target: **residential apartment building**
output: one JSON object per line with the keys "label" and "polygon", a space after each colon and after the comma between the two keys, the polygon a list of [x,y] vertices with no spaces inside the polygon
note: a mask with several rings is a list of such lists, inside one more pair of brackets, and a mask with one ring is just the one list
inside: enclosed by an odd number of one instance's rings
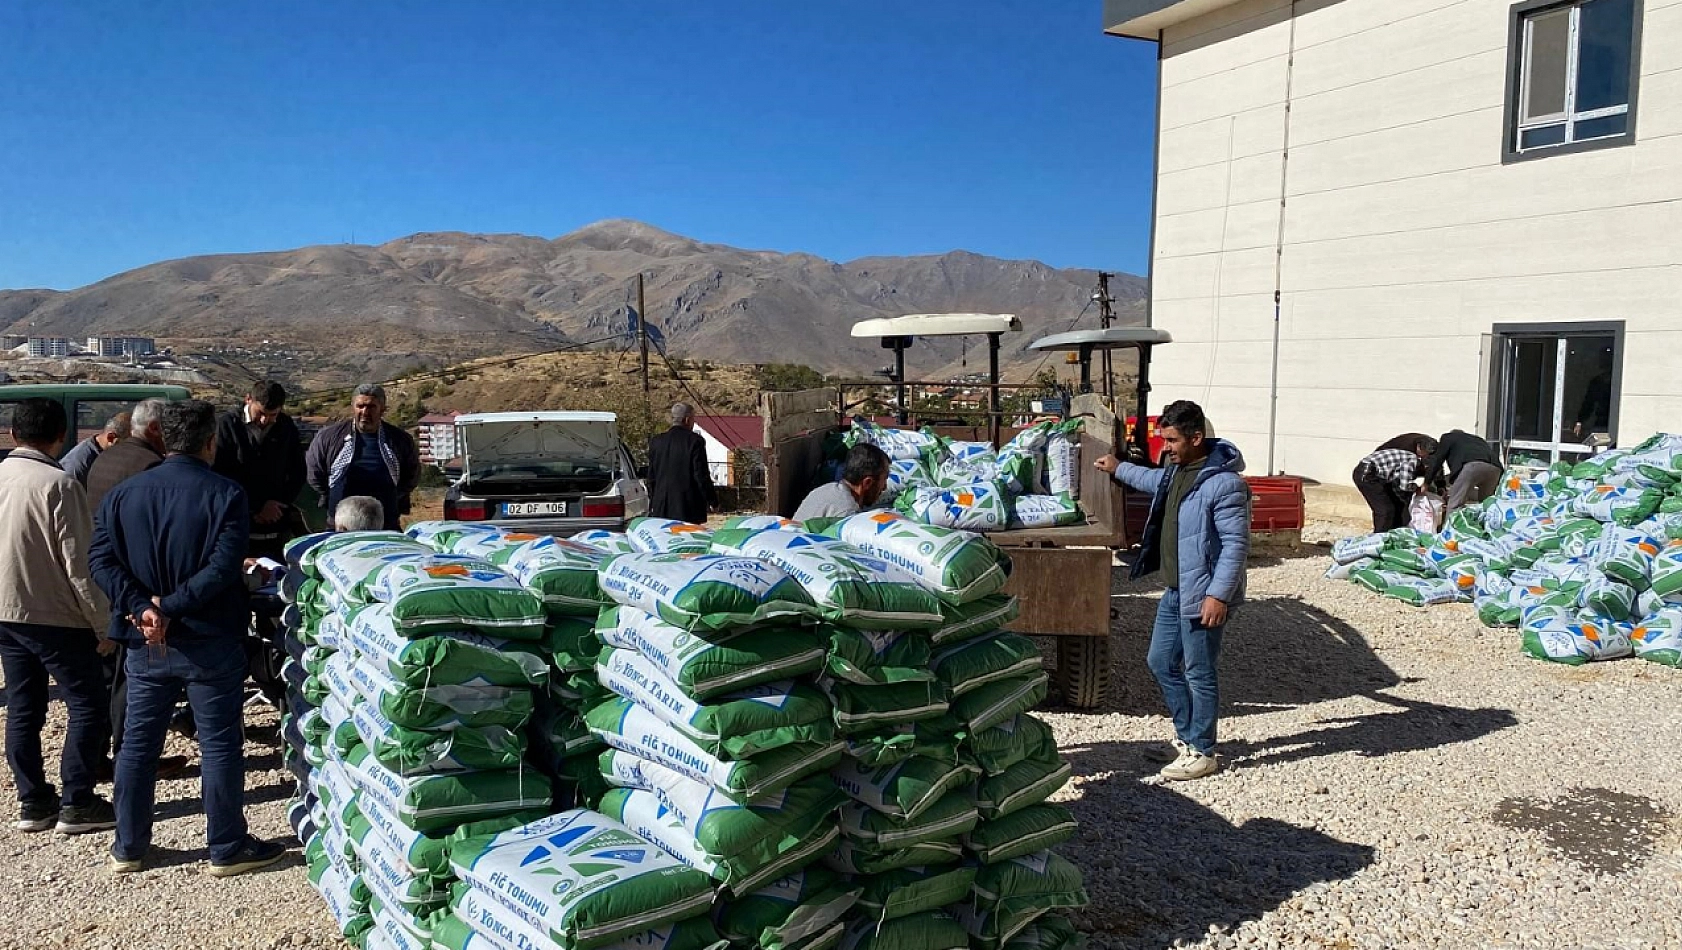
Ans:
{"label": "residential apartment building", "polygon": [[27,343],[29,356],[33,358],[63,358],[71,355],[71,345],[68,339],[56,337],[29,337]]}
{"label": "residential apartment building", "polygon": [[1682,0],[1107,0],[1105,31],[1158,44],[1159,108],[1151,267],[1150,320],[1176,338],[1154,354],[1155,395],[1202,401],[1222,434],[1242,446],[1252,466],[1346,484],[1358,459],[1395,434],[1466,428],[1541,458],[1581,458],[1589,442],[1630,444],[1682,425],[1682,90]]}

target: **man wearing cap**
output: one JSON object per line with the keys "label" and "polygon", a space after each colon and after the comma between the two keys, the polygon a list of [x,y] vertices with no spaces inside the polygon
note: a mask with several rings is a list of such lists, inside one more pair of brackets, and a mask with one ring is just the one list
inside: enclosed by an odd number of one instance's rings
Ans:
{"label": "man wearing cap", "polygon": [[681,402],[674,405],[670,412],[671,428],[649,440],[648,486],[651,516],[701,524],[706,521],[708,509],[716,501],[708,467],[704,439],[694,431],[693,408]]}

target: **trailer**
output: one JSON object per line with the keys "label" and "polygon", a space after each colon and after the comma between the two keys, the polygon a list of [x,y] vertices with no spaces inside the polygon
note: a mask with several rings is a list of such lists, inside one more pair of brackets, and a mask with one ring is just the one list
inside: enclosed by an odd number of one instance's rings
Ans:
{"label": "trailer", "polygon": [[[1110,674],[1111,590],[1116,554],[1138,543],[1148,512],[1150,498],[1124,488],[1089,463],[1106,454],[1125,454],[1126,423],[1100,395],[1087,392],[1070,399],[1063,415],[1080,420],[1082,455],[1080,497],[1085,523],[1061,527],[996,531],[988,536],[1012,557],[1012,573],[1006,591],[1020,598],[1021,615],[1012,628],[1022,634],[1055,638],[1058,686],[1067,705],[1089,709],[1103,704]],[[788,517],[819,480],[826,441],[849,424],[843,388],[762,394],[761,405],[767,451],[767,511]],[[1005,424],[999,398],[997,363],[1001,335],[1021,329],[1013,315],[942,313],[866,321],[853,327],[854,337],[875,337],[895,353],[895,369],[888,383],[858,383],[895,388],[895,419],[900,426],[915,425],[905,393],[917,384],[905,380],[904,355],[916,337],[981,333],[988,338],[990,383],[986,425],[965,426],[932,425],[931,430],[950,438],[1003,445],[1021,429]],[[1169,340],[1163,331],[1117,328],[1097,347],[1148,347]],[[1148,439],[1148,433],[1136,426],[1135,439]],[[1145,418],[1142,391],[1138,418]]]}

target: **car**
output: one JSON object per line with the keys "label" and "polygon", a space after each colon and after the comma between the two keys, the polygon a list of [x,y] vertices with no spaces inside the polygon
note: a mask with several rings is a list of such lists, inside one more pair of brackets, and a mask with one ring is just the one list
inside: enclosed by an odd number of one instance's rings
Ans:
{"label": "car", "polygon": [[448,520],[485,522],[510,530],[563,537],[591,529],[623,530],[629,519],[647,514],[649,497],[630,453],[620,438],[616,414],[609,412],[547,411],[464,414],[455,418],[461,472],[446,492],[443,517]]}
{"label": "car", "polygon": [[130,411],[137,402],[151,398],[179,401],[187,399],[192,395],[187,388],[177,385],[72,383],[68,384],[24,384],[0,386],[0,458],[14,448],[10,435],[12,414],[17,403],[28,398],[47,398],[62,404],[73,429],[66,439],[63,452],[67,452],[80,442],[102,431],[110,418],[118,413]]}

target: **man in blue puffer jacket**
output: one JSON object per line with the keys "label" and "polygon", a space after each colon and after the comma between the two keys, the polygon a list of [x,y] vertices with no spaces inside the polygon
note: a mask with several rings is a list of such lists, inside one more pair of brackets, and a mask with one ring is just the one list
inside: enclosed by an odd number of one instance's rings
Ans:
{"label": "man in blue puffer jacket", "polygon": [[1165,408],[1158,421],[1171,464],[1158,470],[1106,457],[1095,463],[1121,483],[1153,496],[1139,557],[1131,572],[1134,579],[1161,570],[1167,585],[1154,622],[1147,662],[1161,688],[1176,731],[1172,752],[1165,749],[1154,758],[1168,763],[1159,774],[1174,782],[1201,778],[1220,770],[1214,751],[1218,705],[1217,665],[1224,627],[1244,596],[1249,542],[1250,490],[1241,476],[1245,463],[1235,445],[1209,436],[1202,408],[1189,401],[1176,401]]}

